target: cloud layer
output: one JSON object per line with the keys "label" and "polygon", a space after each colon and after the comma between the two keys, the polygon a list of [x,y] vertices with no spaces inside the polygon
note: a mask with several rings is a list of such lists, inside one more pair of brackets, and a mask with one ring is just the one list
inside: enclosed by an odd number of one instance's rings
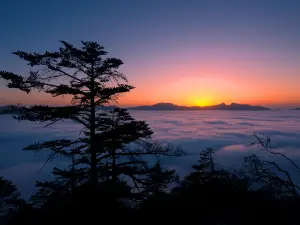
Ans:
{"label": "cloud layer", "polygon": [[[246,112],[230,111],[180,112],[173,111],[169,112],[133,111],[132,114],[136,119],[145,120],[149,123],[154,132],[153,140],[164,141],[180,146],[190,154],[186,157],[166,159],[162,159],[165,164],[170,168],[177,169],[180,175],[184,175],[191,170],[191,165],[196,163],[200,151],[206,148],[215,148],[217,151],[217,159],[219,163],[230,168],[234,165],[239,166],[243,161],[244,156],[254,154],[270,159],[274,157],[256,147],[251,147],[250,143],[254,141],[253,134],[255,132],[266,135],[272,139],[272,143],[273,149],[284,153],[291,157],[300,164],[300,112],[296,111],[276,111]],[[35,142],[40,141],[51,140],[59,138],[72,138],[79,134],[80,130],[80,126],[69,122],[52,126],[53,127],[43,128],[44,125],[39,123],[19,122],[12,119],[10,115],[0,116],[0,174],[13,181],[21,190],[26,198],[34,189],[35,180],[52,179],[50,172],[53,165],[60,166],[63,162],[60,158],[46,167],[43,171],[39,173],[40,169],[44,163],[47,156],[46,152],[37,153],[27,152],[20,150],[24,147]],[[290,171],[293,174],[298,173],[285,161],[277,157],[274,159]]]}

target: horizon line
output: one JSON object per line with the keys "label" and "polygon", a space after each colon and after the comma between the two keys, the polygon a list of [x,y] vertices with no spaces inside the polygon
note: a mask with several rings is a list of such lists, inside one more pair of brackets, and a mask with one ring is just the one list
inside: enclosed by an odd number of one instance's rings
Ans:
{"label": "horizon line", "polygon": [[[145,104],[118,104],[120,103],[112,104],[107,105],[110,106],[117,106],[122,108],[126,108],[144,106],[151,106],[159,104],[171,104],[176,106],[189,107],[200,107],[198,108],[216,106],[221,105],[223,104],[228,106],[229,105],[235,104],[244,105],[254,106],[267,107],[271,109],[291,109],[300,108],[300,103],[299,105],[293,104],[256,104],[242,103],[234,102],[228,103],[222,102],[217,104],[205,105],[204,106],[198,105],[186,105],[176,104],[171,102],[161,101],[161,102]],[[23,104],[19,103],[5,104],[1,104],[0,102],[0,107],[6,106],[17,105],[29,106],[40,105],[45,105],[57,107],[62,106],[69,106],[73,104],[69,103],[71,104],[42,104],[38,103],[34,104]]]}

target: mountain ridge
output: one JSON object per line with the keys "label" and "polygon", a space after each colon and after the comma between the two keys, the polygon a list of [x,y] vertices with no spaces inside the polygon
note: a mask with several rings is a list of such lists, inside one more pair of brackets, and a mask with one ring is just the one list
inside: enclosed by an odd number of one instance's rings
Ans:
{"label": "mountain ridge", "polygon": [[271,110],[271,109],[261,106],[253,106],[248,104],[244,104],[232,103],[228,105],[224,103],[219,104],[210,106],[202,106],[204,107],[198,106],[182,106],[176,105],[172,103],[165,103],[161,102],[163,103],[159,103],[152,105],[147,105],[127,108],[127,109],[132,110],[249,110],[253,111],[262,110]]}

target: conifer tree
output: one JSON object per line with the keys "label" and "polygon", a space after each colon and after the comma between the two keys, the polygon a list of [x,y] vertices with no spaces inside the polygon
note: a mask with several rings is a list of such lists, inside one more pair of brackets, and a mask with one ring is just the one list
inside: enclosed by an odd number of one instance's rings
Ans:
{"label": "conifer tree", "polygon": [[154,196],[158,194],[163,193],[168,189],[168,185],[179,181],[179,178],[175,170],[172,170],[164,169],[161,165],[160,161],[157,161],[153,166],[149,168],[146,180],[147,185],[145,191],[148,196]]}
{"label": "conifer tree", "polygon": [[[146,161],[142,156],[161,154],[168,155],[170,149],[154,146],[144,140],[151,137],[152,132],[145,122],[134,120],[126,110],[115,108],[107,111],[107,106],[116,101],[120,94],[128,92],[135,87],[127,85],[127,77],[118,70],[123,63],[120,59],[106,57],[107,53],[102,46],[95,42],[81,41],[82,47],[75,47],[65,41],[61,41],[62,46],[57,52],[29,53],[22,51],[12,52],[16,55],[27,62],[31,69],[27,77],[5,71],[0,71],[0,78],[5,79],[9,88],[15,88],[29,93],[33,91],[42,91],[56,97],[63,95],[68,95],[72,97],[71,104],[66,106],[57,106],[37,105],[29,107],[17,107],[19,115],[15,116],[14,119],[44,122],[48,126],[60,121],[71,120],[82,125],[84,136],[72,139],[61,139],[35,143],[23,149],[37,152],[44,150],[50,151],[48,161],[52,159],[59,154],[72,159],[70,169],[57,170],[53,171],[67,182],[72,189],[79,178],[86,181],[95,188],[100,180],[112,180],[116,183],[117,179],[124,175],[131,178],[135,184],[141,179],[137,177],[146,174]],[[139,145],[130,146],[131,142],[139,143]],[[180,155],[180,152],[176,152],[172,155]],[[51,186],[54,183],[47,183]]]}
{"label": "conifer tree", "polygon": [[0,223],[1,221],[1,217],[4,218],[9,214],[14,214],[17,210],[18,212],[19,205],[20,207],[23,202],[23,201],[24,200],[20,199],[20,194],[18,190],[14,184],[10,181],[5,179],[2,177],[0,177]]}
{"label": "conifer tree", "polygon": [[[38,151],[43,149],[47,149],[51,151],[52,156],[75,149],[81,152],[89,161],[90,166],[89,177],[90,183],[94,186],[98,183],[97,164],[97,153],[99,146],[98,144],[96,127],[97,121],[97,107],[104,106],[117,98],[119,94],[130,91],[133,87],[129,85],[122,83],[127,81],[125,75],[118,71],[119,67],[124,63],[119,59],[106,57],[107,53],[102,46],[95,42],[82,41],[82,47],[77,48],[65,41],[61,41],[63,46],[56,52],[46,52],[42,54],[19,51],[13,53],[27,62],[31,69],[27,77],[22,76],[14,73],[3,71],[0,72],[0,77],[8,81],[8,88],[16,88],[29,93],[34,90],[43,91],[50,94],[54,97],[65,95],[72,95],[72,104],[67,106],[55,107],[40,105],[20,108],[20,115],[16,117],[17,119],[34,121],[49,122],[48,125],[65,119],[69,119],[81,124],[84,128],[85,137],[74,140],[55,140],[42,143],[37,143],[33,146],[32,150]],[[28,146],[26,150],[31,150]]]}
{"label": "conifer tree", "polygon": [[213,149],[209,148],[200,153],[200,157],[198,161],[198,164],[192,166],[194,170],[194,171],[187,176],[183,182],[183,184],[189,186],[189,185],[202,184],[209,182],[214,179],[217,179],[221,177],[226,175],[225,171],[219,168],[218,167],[215,161],[214,156],[215,151]]}

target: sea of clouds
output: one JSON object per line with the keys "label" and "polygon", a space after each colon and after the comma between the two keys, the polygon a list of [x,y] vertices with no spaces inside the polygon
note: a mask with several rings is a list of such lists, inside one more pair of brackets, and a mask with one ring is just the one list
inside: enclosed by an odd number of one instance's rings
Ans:
{"label": "sea of clouds", "polygon": [[[300,165],[300,111],[296,111],[281,110],[279,111],[206,111],[202,112],[192,111],[132,111],[131,113],[134,118],[147,121],[154,132],[153,139],[157,141],[169,143],[182,147],[189,155],[178,158],[165,158],[161,159],[166,166],[177,170],[179,175],[183,176],[191,170],[191,165],[196,163],[200,152],[207,148],[212,148],[216,149],[216,158],[218,163],[227,168],[238,168],[243,162],[244,157],[252,154],[256,154],[263,158],[276,161],[279,165],[290,171],[296,181],[300,183],[300,171],[294,168],[285,160],[279,157],[275,157],[258,148],[250,145],[256,139],[252,136],[254,132],[264,135],[272,139],[272,150],[281,152],[292,158],[297,163]],[[47,157],[47,153],[43,152],[37,153],[22,151],[22,148],[30,144],[41,141],[76,137],[81,132],[81,127],[69,121],[44,128],[44,124],[25,121],[18,122],[9,115],[0,116],[0,175],[12,180],[22,192],[24,197],[28,197],[34,190],[34,185],[37,180],[52,179],[51,174],[53,166],[63,167],[67,164],[64,160],[58,159],[50,163],[41,171],[40,171]]]}

